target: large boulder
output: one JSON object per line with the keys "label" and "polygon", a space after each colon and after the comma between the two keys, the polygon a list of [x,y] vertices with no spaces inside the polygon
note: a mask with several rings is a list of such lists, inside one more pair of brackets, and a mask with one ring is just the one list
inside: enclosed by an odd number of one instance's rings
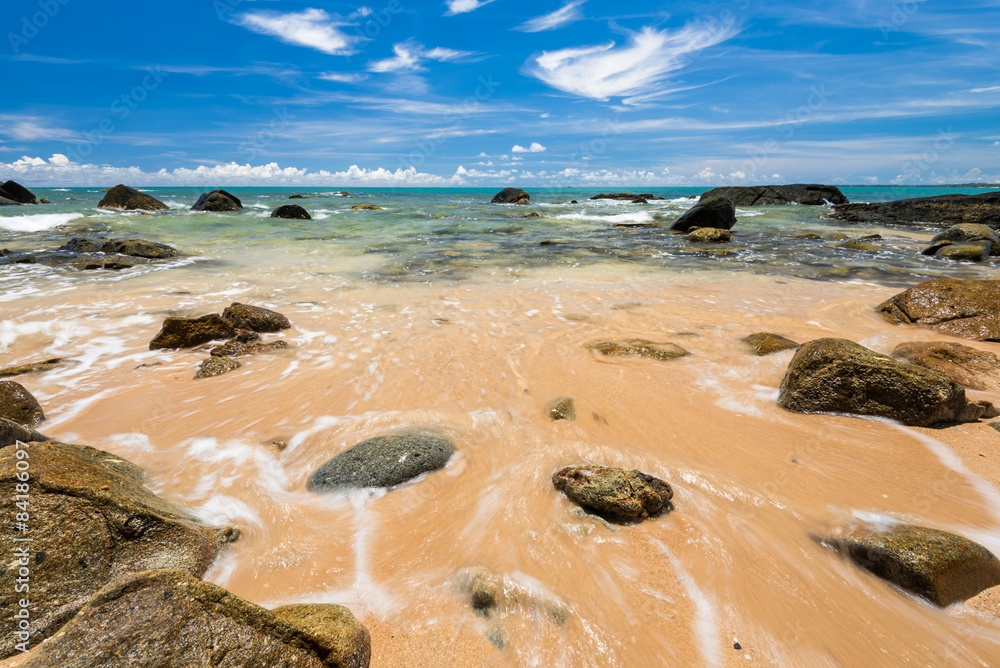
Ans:
{"label": "large boulder", "polygon": [[[956,225],[938,234],[932,238],[929,249],[948,241],[953,244],[962,244],[988,242],[990,255],[1000,256],[1000,235],[992,228],[986,225],[970,223]],[[932,254],[925,250],[923,254]]]}
{"label": "large boulder", "polygon": [[271,218],[293,219],[304,220],[311,220],[311,216],[302,206],[289,204],[278,206],[271,214]]}
{"label": "large boulder", "polygon": [[243,208],[241,201],[234,195],[222,189],[218,189],[202,194],[191,209],[197,211],[224,212],[237,211]]}
{"label": "large boulder", "polygon": [[811,205],[843,204],[848,202],[847,197],[835,186],[811,184],[792,184],[787,185],[737,186],[715,188],[705,192],[701,196],[700,201],[718,197],[729,199],[736,206]]}
{"label": "large boulder", "polygon": [[0,185],[0,196],[19,204],[37,204],[38,202],[35,195],[29,190],[13,180],[9,180]]}
{"label": "large boulder", "polygon": [[26,427],[14,421],[4,418],[0,418],[0,448],[15,444],[19,441],[23,443],[28,443],[34,441],[45,441],[49,439],[42,434],[32,429]]}
{"label": "large boulder", "polygon": [[690,355],[690,352],[671,342],[660,343],[639,339],[627,339],[620,341],[605,341],[587,345],[588,349],[605,356],[620,357],[631,357],[649,359],[661,361],[666,361]]}
{"label": "large boulder", "polygon": [[[23,535],[32,539],[28,545],[29,563],[18,560],[17,543],[11,542],[4,565],[6,582],[12,583],[21,565],[30,568],[30,597],[15,592],[14,586],[0,588],[0,659],[13,655],[15,643],[27,641],[31,646],[52,635],[80,609],[94,593],[115,579],[148,569],[173,568],[201,577],[223,547],[240,537],[237,529],[206,526],[178,507],[158,497],[143,485],[143,469],[115,455],[88,447],[48,441],[0,448],[0,512],[12,521],[18,512],[17,495],[26,483],[20,463],[29,463],[30,513]],[[29,637],[15,639],[19,624],[13,616],[21,598],[31,598]],[[8,533],[17,536],[17,526],[10,526]],[[68,665],[58,661],[47,665]]]}
{"label": "large boulder", "polygon": [[504,188],[492,198],[491,203],[510,204],[530,204],[530,196],[526,191],[515,188]]}
{"label": "large boulder", "polygon": [[236,335],[237,330],[233,322],[217,314],[210,314],[196,318],[169,317],[165,319],[160,331],[149,344],[150,349],[194,347],[210,341],[229,339]]}
{"label": "large boulder", "polygon": [[369,633],[344,607],[333,605],[289,606],[270,611],[180,570],[165,569],[140,572],[109,584],[94,595],[64,627],[62,631],[26,659],[22,668],[93,668],[130,668],[134,666],[196,666],[200,668],[232,668],[248,666],[280,666],[284,668],[368,668],[371,650]]}
{"label": "large boulder", "polygon": [[892,324],[913,324],[934,329],[961,338],[980,340],[1000,341],[1000,281],[941,278],[927,281],[894,296],[877,307],[877,311]]}
{"label": "large boulder", "polygon": [[105,238],[92,239],[80,238],[73,238],[57,250],[63,253],[86,254],[97,253],[116,254],[149,259],[163,259],[182,256],[180,251],[168,245],[136,238],[109,240]]}
{"label": "large boulder", "polygon": [[737,221],[735,214],[735,208],[732,202],[725,198],[712,198],[702,200],[686,212],[676,221],[669,228],[676,231],[687,232],[692,228],[711,228],[728,230],[732,228]]}
{"label": "large boulder", "polygon": [[556,489],[565,493],[568,498],[583,507],[617,520],[638,520],[658,515],[673,509],[672,503],[673,491],[670,485],[664,481],[637,470],[626,470],[603,466],[570,466],[555,472],[552,477],[552,482]]}
{"label": "large boulder", "polygon": [[995,228],[1000,226],[1000,190],[973,195],[951,194],[874,203],[852,203],[836,205],[829,215],[835,219],[848,222],[888,224],[918,224],[948,226],[967,223],[984,224]]}
{"label": "large boulder", "polygon": [[967,400],[964,389],[948,376],[931,370],[903,363],[844,339],[822,338],[803,344],[793,357],[781,382],[778,404],[787,410],[803,413],[840,413],[882,417],[896,420],[908,425],[924,427],[943,422],[966,422],[997,415],[989,402],[974,403]]}
{"label": "large boulder", "polygon": [[287,329],[291,326],[287,317],[277,312],[260,307],[235,302],[223,310],[223,317],[235,324],[238,328],[260,333],[276,332],[282,330]]}
{"label": "large boulder", "polygon": [[907,591],[922,597],[942,607],[967,599],[988,588],[1000,585],[1000,561],[985,547],[963,537],[943,531],[906,524],[894,524],[887,526],[866,525],[840,531],[819,539],[825,544],[839,551],[863,568]]}
{"label": "large boulder", "polygon": [[308,487],[314,491],[328,491],[345,488],[368,488],[391,487],[403,483],[424,473],[436,470],[445,466],[455,450],[454,444],[442,434],[419,430],[404,430],[398,432],[365,440],[333,458],[318,469],[309,480]]}
{"label": "large boulder", "polygon": [[46,418],[41,406],[34,396],[21,385],[14,381],[0,381],[0,418],[5,418],[27,427],[33,427],[43,422]]}
{"label": "large boulder", "polygon": [[166,210],[168,206],[151,196],[127,186],[120,184],[109,189],[98,205],[99,208],[104,208],[128,210]]}
{"label": "large boulder", "polygon": [[987,391],[1000,392],[1000,357],[990,352],[951,342],[933,341],[935,342],[910,342],[899,344],[892,352],[892,357],[901,361],[937,371],[950,377],[967,388]]}

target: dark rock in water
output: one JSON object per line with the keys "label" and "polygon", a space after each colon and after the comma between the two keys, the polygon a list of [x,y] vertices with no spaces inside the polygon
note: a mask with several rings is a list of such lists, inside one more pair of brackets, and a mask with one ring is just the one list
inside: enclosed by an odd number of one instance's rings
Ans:
{"label": "dark rock in water", "polygon": [[664,361],[690,355],[688,351],[673,343],[658,343],[640,339],[627,339],[622,341],[616,341],[601,342],[589,345],[588,349],[606,356],[635,357]]}
{"label": "dark rock in water", "polygon": [[120,239],[107,241],[102,245],[100,250],[105,253],[114,253],[122,255],[152,259],[164,259],[183,255],[180,251],[168,245],[141,239],[133,238],[129,239]]}
{"label": "dark rock in water", "polygon": [[961,224],[952,227],[936,235],[931,241],[932,247],[942,242],[950,242],[954,244],[989,242],[990,246],[990,255],[1000,256],[1000,235],[992,228],[986,225],[978,224]]}
{"label": "dark rock in water", "polygon": [[592,200],[608,199],[613,200],[624,200],[633,201],[637,199],[650,200],[664,200],[665,198],[660,196],[656,196],[650,193],[633,193],[623,192],[621,193],[603,193],[595,195],[590,198]]}
{"label": "dark rock in water", "polygon": [[966,387],[977,390],[1000,392],[1000,357],[990,352],[951,342],[934,341],[936,342],[909,342],[898,345],[892,352],[892,357],[901,361],[937,371],[946,375]]}
{"label": "dark rock in water", "polygon": [[165,319],[161,330],[154,338],[149,345],[150,349],[194,347],[213,340],[221,340],[228,339],[236,335],[236,326],[229,320],[217,314],[212,314],[196,318],[169,317]]}
{"label": "dark rock in water", "polygon": [[848,222],[888,224],[926,224],[948,226],[966,223],[982,224],[997,227],[1000,223],[1000,191],[972,195],[950,194],[931,197],[909,199],[875,203],[854,203],[837,205],[829,215],[835,219]]}
{"label": "dark rock in water", "polygon": [[576,412],[574,399],[571,397],[561,397],[553,402],[548,410],[549,417],[553,420],[563,420],[572,421],[576,419]]}
{"label": "dark rock in water", "polygon": [[0,196],[13,201],[19,204],[37,204],[38,202],[35,195],[25,187],[12,180],[8,180],[0,186]]}
{"label": "dark rock in water", "polygon": [[18,441],[25,443],[36,441],[45,441],[49,440],[46,436],[32,429],[30,429],[14,421],[4,418],[0,418],[0,448],[15,444]]}
{"label": "dark rock in water", "polygon": [[1000,561],[985,547],[963,537],[943,531],[906,524],[895,524],[887,527],[867,526],[842,531],[820,539],[825,544],[847,556],[859,566],[907,591],[922,597],[942,607],[971,598],[986,589],[1000,585]]}
{"label": "dark rock in water", "polygon": [[528,219],[540,218],[540,215],[536,212],[532,212],[524,216],[522,216],[523,218]]}
{"label": "dark rock in water", "polygon": [[455,450],[453,443],[441,434],[417,430],[406,430],[365,440],[330,460],[316,471],[309,480],[309,488],[314,491],[328,491],[344,488],[362,488],[391,487],[403,483],[424,473],[444,467]]}
{"label": "dark rock in water", "polygon": [[187,666],[203,668],[268,667],[297,668],[368,668],[370,657],[370,635],[345,608],[329,605],[307,606],[309,610],[267,610],[180,570],[160,569],[133,574],[116,581],[99,590],[60,631],[22,664],[24,668],[94,668],[130,668],[136,666]]}
{"label": "dark rock in water", "polygon": [[231,321],[239,328],[261,333],[275,332],[290,328],[290,323],[286,316],[274,311],[260,307],[238,303],[234,302],[222,312],[223,317]]}
{"label": "dark rock in water", "polygon": [[0,196],[0,206],[17,206],[21,204],[17,202],[2,196]]}
{"label": "dark rock in water", "polygon": [[974,403],[967,400],[964,389],[949,377],[935,371],[903,363],[844,339],[822,338],[803,344],[790,362],[780,386],[778,404],[787,410],[803,413],[841,413],[882,417],[896,420],[908,425],[924,427],[943,422],[971,422],[996,413],[989,402]]}
{"label": "dark rock in water", "polygon": [[367,204],[358,204],[351,207],[351,210],[365,210],[376,211],[383,210],[383,208],[375,205]]}
{"label": "dark rock in water", "polygon": [[289,196],[289,199],[306,199],[307,197],[306,195],[300,194],[293,194]]}
{"label": "dark rock in water", "polygon": [[48,199],[43,197],[38,200],[39,205],[40,204],[52,204],[51,200]]}
{"label": "dark rock in water", "polygon": [[530,196],[526,191],[515,188],[504,188],[492,198],[491,203],[512,204],[530,204]]}
{"label": "dark rock in water", "polygon": [[101,246],[106,241],[105,239],[91,240],[84,238],[73,238],[57,250],[62,251],[76,253],[92,253],[101,252]]}
{"label": "dark rock in water", "polygon": [[552,475],[553,485],[575,503],[609,517],[620,520],[637,520],[658,515],[673,509],[672,499],[673,493],[671,486],[666,482],[637,470],[626,470],[602,466],[572,466],[561,469]]}
{"label": "dark rock in water", "polygon": [[62,363],[63,360],[57,358],[39,362],[26,364],[0,369],[0,378],[4,377],[8,377],[51,370]]}
{"label": "dark rock in water", "polygon": [[163,203],[147,194],[121,184],[110,189],[98,205],[99,208],[106,208],[128,210],[165,210],[169,208]]}
{"label": "dark rock in water", "polygon": [[46,418],[40,405],[33,395],[17,382],[13,381],[0,381],[0,418],[5,418],[27,427],[33,427],[44,422]]}
{"label": "dark rock in water", "polygon": [[[101,587],[130,573],[163,568],[178,569],[197,577],[201,577],[223,547],[239,538],[238,529],[208,527],[178,507],[158,497],[142,484],[143,469],[114,455],[89,447],[48,441],[28,445],[31,481],[31,594],[30,645],[34,645],[58,631]],[[16,468],[18,445],[0,449],[0,511],[7,517],[14,517],[17,479]],[[16,620],[7,613],[0,621],[0,659],[14,654]],[[0,591],[0,609],[13,612],[21,595],[11,587]],[[87,651],[81,652],[90,665],[106,665]],[[30,664],[51,666],[82,665],[56,661]],[[90,637],[95,642],[100,632]]]}
{"label": "dark rock in water", "polygon": [[966,243],[955,243],[944,241],[931,247],[935,248],[934,257],[956,261],[975,262],[980,262],[984,261],[989,257],[991,250],[991,242],[985,241]]}
{"label": "dark rock in water", "polygon": [[731,232],[727,229],[721,229],[706,227],[701,227],[697,228],[693,228],[685,235],[685,239],[692,242],[701,243],[729,243],[731,240]]}
{"label": "dark rock in water", "polygon": [[293,219],[306,220],[311,220],[311,216],[305,209],[298,205],[281,205],[274,210],[270,217],[273,218]]}
{"label": "dark rock in water", "polygon": [[941,278],[929,280],[896,295],[878,306],[876,310],[887,320],[894,324],[913,324],[938,330],[956,337],[977,340],[1000,341],[1000,281]]}
{"label": "dark rock in water", "polygon": [[851,250],[874,252],[878,252],[884,250],[882,247],[860,240],[850,240],[837,245],[838,248],[843,248]]}
{"label": "dark rock in water", "polygon": [[237,211],[243,208],[241,201],[234,195],[222,189],[217,189],[206,193],[202,194],[192,207],[192,210],[200,211],[223,212]]}
{"label": "dark rock in water", "polygon": [[201,363],[194,378],[199,379],[218,376],[242,367],[240,363],[226,356],[216,355],[212,355]]}
{"label": "dark rock in water", "polygon": [[786,350],[793,350],[799,348],[799,344],[787,338],[777,334],[764,332],[749,335],[740,340],[742,347],[749,352],[757,356],[764,356]]}
{"label": "dark rock in water", "polygon": [[701,196],[702,201],[715,197],[722,197],[730,200],[737,206],[808,205],[845,204],[849,201],[837,187],[817,184],[792,184],[790,185],[745,186],[720,187],[704,192]]}
{"label": "dark rock in water", "polygon": [[712,228],[730,230],[737,221],[734,204],[729,200],[722,198],[713,198],[700,201],[685,213],[671,225],[670,229],[678,231],[687,232],[692,228]]}
{"label": "dark rock in water", "polygon": [[469,565],[462,568],[456,573],[455,580],[459,590],[470,597],[470,603],[475,613],[484,617],[505,616],[531,610],[543,611],[550,620],[561,626],[567,623],[569,612],[568,607],[559,597],[522,582],[511,575],[497,573],[481,565]]}

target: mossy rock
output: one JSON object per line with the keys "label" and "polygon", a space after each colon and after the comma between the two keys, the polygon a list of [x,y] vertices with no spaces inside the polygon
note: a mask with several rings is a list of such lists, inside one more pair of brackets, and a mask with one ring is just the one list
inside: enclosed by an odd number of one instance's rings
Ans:
{"label": "mossy rock", "polygon": [[569,499],[604,516],[619,520],[634,521],[656,516],[673,509],[673,491],[670,485],[664,481],[637,470],[626,470],[603,466],[570,466],[553,473],[552,482],[556,489],[565,493]]}
{"label": "mossy rock", "polygon": [[149,344],[150,350],[168,348],[184,348],[197,346],[215,340],[229,339],[237,334],[237,329],[233,322],[217,314],[211,314],[195,318],[167,317],[160,331]]}
{"label": "mossy rock", "polygon": [[756,356],[764,356],[787,350],[799,349],[799,344],[783,336],[777,334],[765,332],[760,332],[751,334],[741,339],[740,343],[744,350]]}
{"label": "mossy rock", "polygon": [[591,344],[588,348],[605,356],[642,358],[662,361],[666,361],[690,355],[690,352],[678,345],[671,343],[659,343],[636,338],[619,341],[608,341]]}
{"label": "mossy rock", "polygon": [[0,418],[5,418],[29,428],[39,425],[46,420],[43,410],[36,398],[21,385],[14,381],[0,381]]}

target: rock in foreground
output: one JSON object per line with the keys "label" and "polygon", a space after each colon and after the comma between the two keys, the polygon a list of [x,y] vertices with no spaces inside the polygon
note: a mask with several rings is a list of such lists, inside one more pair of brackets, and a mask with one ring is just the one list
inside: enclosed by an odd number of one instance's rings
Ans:
{"label": "rock in foreground", "polygon": [[103,208],[129,210],[164,210],[168,208],[164,203],[147,194],[124,185],[119,184],[109,190],[97,206]]}
{"label": "rock in foreground", "polygon": [[197,211],[222,212],[240,211],[243,207],[240,199],[227,191],[221,189],[218,189],[202,194],[191,209]]}
{"label": "rock in foreground", "polygon": [[934,329],[961,338],[980,340],[1000,341],[1000,281],[941,278],[929,280],[894,296],[876,307],[885,319],[894,324],[913,324]]}
{"label": "rock in foreground", "polygon": [[45,441],[49,440],[46,436],[36,431],[11,420],[4,418],[0,418],[0,448],[15,444],[18,440],[23,443],[28,443],[34,441]]}
{"label": "rock in foreground", "polygon": [[984,547],[963,537],[942,531],[905,524],[886,527],[865,526],[823,538],[822,542],[840,551],[861,567],[898,586],[943,607],[969,598],[988,588],[1000,585],[1000,561]]}
{"label": "rock in foreground", "polygon": [[150,349],[194,347],[210,341],[228,339],[236,335],[236,328],[232,321],[217,314],[211,314],[196,318],[167,317],[160,331],[149,344]]}
{"label": "rock in foreground", "polygon": [[840,204],[834,207],[829,217],[842,221],[861,223],[896,224],[924,224],[949,226],[966,223],[982,224],[996,226],[1000,220],[1000,191],[971,195],[949,194],[932,197],[916,198],[875,203],[858,203]]}
{"label": "rock in foreground", "polygon": [[271,218],[295,219],[304,220],[311,220],[311,215],[302,207],[298,205],[280,205],[271,214]]}
{"label": "rock in foreground", "polygon": [[405,430],[396,433],[375,437],[361,442],[327,462],[311,476],[308,485],[312,491],[329,491],[344,488],[367,488],[390,487],[403,483],[424,473],[436,470],[445,466],[455,450],[453,443],[442,434],[418,430]]}
{"label": "rock in foreground", "polygon": [[793,184],[789,185],[743,186],[721,187],[712,189],[702,194],[700,200],[704,200],[716,197],[729,199],[737,206],[810,205],[843,204],[848,202],[847,197],[835,186],[811,184]]}
{"label": "rock in foreground", "polygon": [[203,668],[270,666],[289,668],[367,668],[371,656],[369,632],[344,608],[332,605],[292,606],[271,611],[241,599],[223,589],[178,570],[151,570],[125,577],[101,589],[57,635],[26,660],[23,668],[94,668],[128,668],[134,666],[189,666]]}
{"label": "rock in foreground", "polygon": [[553,473],[552,481],[557,490],[564,492],[569,499],[584,507],[618,520],[637,520],[658,515],[673,509],[671,501],[673,494],[671,486],[662,480],[636,470],[626,470],[602,466],[570,466]]}
{"label": "rock in foreground", "polygon": [[786,350],[799,349],[799,344],[783,336],[777,334],[764,332],[760,332],[751,334],[740,340],[741,346],[748,352],[757,356],[764,356]]}
{"label": "rock in foreground", "polygon": [[711,198],[702,200],[686,212],[671,225],[670,229],[676,231],[687,232],[694,228],[711,228],[727,230],[731,229],[737,221],[734,204],[729,200],[724,198]]}
{"label": "rock in foreground", "polygon": [[287,317],[275,311],[251,305],[234,302],[222,312],[222,316],[233,323],[238,328],[260,333],[268,333],[280,331],[292,327]]}
{"label": "rock in foreground", "polygon": [[530,204],[530,196],[526,191],[515,188],[504,188],[492,198],[491,203],[510,204],[516,204],[521,205]]}
{"label": "rock in foreground", "polygon": [[690,355],[690,353],[682,347],[672,343],[661,343],[653,342],[642,339],[628,339],[620,341],[611,341],[601,342],[589,345],[588,348],[605,356],[628,357],[642,358],[665,361]]}
{"label": "rock in foreground", "polygon": [[892,357],[901,361],[937,371],[950,377],[967,388],[988,391],[1000,392],[1000,357],[992,353],[956,343],[936,341],[937,342],[909,342],[898,345],[892,352]]}
{"label": "rock in foreground", "polygon": [[0,418],[4,418],[30,428],[42,423],[46,418],[42,408],[34,396],[21,385],[14,381],[0,381]]}
{"label": "rock in foreground", "polygon": [[823,338],[803,344],[792,359],[781,382],[778,404],[787,410],[803,413],[841,413],[889,418],[913,426],[928,426],[943,422],[968,422],[997,414],[989,402],[974,403],[967,400],[963,388],[944,374],[900,362],[845,339]]}

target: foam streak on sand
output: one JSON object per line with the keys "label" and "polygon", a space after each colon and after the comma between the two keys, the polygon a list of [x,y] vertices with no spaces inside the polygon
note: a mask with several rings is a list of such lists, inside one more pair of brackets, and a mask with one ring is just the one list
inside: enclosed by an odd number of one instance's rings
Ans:
{"label": "foam streak on sand", "polygon": [[0,228],[17,232],[36,232],[52,229],[83,217],[83,214],[75,213],[48,213],[46,214],[36,214],[9,216],[0,216]]}

